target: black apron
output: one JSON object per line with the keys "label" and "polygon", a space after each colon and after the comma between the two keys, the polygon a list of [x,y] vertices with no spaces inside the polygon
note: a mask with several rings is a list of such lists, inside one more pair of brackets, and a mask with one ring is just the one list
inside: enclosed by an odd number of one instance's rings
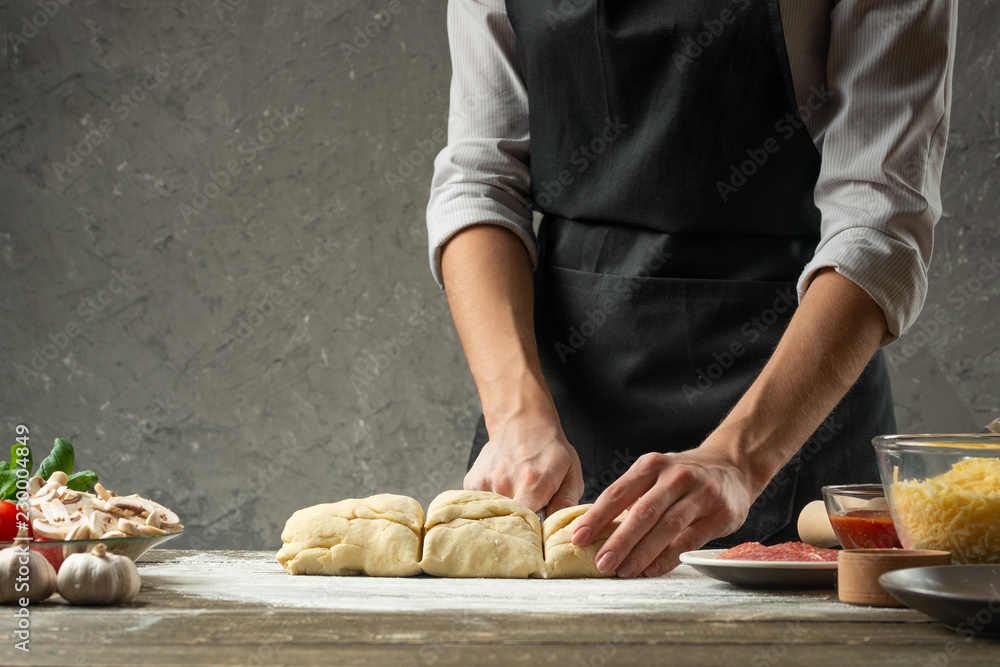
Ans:
{"label": "black apron", "polygon": [[[820,214],[812,199],[821,158],[798,113],[776,0],[652,0],[604,3],[597,0],[506,0],[516,39],[517,62],[529,99],[531,197],[544,216],[539,232],[539,265],[535,275],[535,322],[540,361],[568,439],[580,454],[586,490],[580,502],[591,502],[643,453],[684,451],[698,446],[752,384],[772,352],[797,306],[795,282],[814,253],[820,234]],[[879,481],[871,437],[896,431],[885,358],[878,352],[838,407],[761,493],[742,528],[710,546],[726,546],[750,540],[777,542],[797,539],[794,518],[806,503],[819,498],[822,485]],[[489,437],[481,417],[469,462],[470,468]]]}

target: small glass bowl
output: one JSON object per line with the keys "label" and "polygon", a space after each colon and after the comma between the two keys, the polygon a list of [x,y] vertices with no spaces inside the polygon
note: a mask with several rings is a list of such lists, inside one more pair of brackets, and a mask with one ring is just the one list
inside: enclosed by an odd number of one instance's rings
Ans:
{"label": "small glass bowl", "polygon": [[[79,540],[31,540],[29,548],[33,551],[40,553],[51,563],[57,572],[65,558],[72,554],[88,551],[98,544],[104,544],[108,552],[125,556],[135,561],[150,549],[184,533],[181,529],[176,532],[150,536],[135,536],[114,538]],[[0,542],[0,550],[13,546],[15,542]]]}
{"label": "small glass bowl", "polygon": [[852,484],[848,485],[823,486],[822,493],[828,516],[837,538],[844,549],[867,549],[900,548],[902,545],[895,530],[888,502],[882,484]]}

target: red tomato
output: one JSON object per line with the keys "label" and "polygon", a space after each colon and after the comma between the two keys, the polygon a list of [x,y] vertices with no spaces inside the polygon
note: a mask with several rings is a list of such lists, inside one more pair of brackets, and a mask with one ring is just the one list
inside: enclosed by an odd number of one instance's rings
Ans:
{"label": "red tomato", "polygon": [[19,511],[15,503],[7,501],[0,501],[0,542],[9,542],[14,540],[18,532],[18,520],[20,520],[28,526],[28,536],[32,536],[32,531],[30,525],[25,515],[18,516]]}

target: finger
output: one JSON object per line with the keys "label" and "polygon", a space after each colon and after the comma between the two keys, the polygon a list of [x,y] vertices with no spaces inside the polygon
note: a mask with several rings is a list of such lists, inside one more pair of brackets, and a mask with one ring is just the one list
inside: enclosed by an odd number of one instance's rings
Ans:
{"label": "finger", "polygon": [[474,468],[466,474],[463,480],[463,490],[492,491],[488,478],[484,477]]}
{"label": "finger", "polygon": [[[665,508],[652,526],[647,528],[642,524],[630,535],[626,536],[625,544],[634,536],[638,541],[630,548],[613,546],[612,549],[621,565],[616,569],[620,578],[631,578],[646,570],[663,551],[699,517],[702,507],[693,495],[688,495]],[[636,503],[637,506],[650,496],[654,495],[655,491]],[[615,531],[613,537],[618,534],[620,529]],[[603,556],[599,552],[598,559]]]}
{"label": "finger", "polygon": [[[593,505],[579,520],[572,536],[572,542],[575,546],[582,547],[589,545],[612,521],[641,497],[655,484],[659,472],[651,463],[654,455],[647,454],[639,458],[625,474],[606,488]],[[620,526],[615,535],[621,530]]]}
{"label": "finger", "polygon": [[722,535],[719,522],[712,517],[704,517],[695,521],[663,550],[643,572],[645,577],[655,577],[665,575],[677,567],[680,563],[679,556],[684,552],[698,549],[711,540]]}
{"label": "finger", "polygon": [[584,487],[581,475],[575,470],[571,468],[567,473],[562,483],[559,488],[548,503],[546,510],[546,515],[549,516],[562,509],[575,506],[579,504],[579,500],[583,493]]}
{"label": "finger", "polygon": [[510,497],[529,508],[533,513],[544,509],[557,488],[555,481],[530,468],[521,473],[521,477],[514,492]]}

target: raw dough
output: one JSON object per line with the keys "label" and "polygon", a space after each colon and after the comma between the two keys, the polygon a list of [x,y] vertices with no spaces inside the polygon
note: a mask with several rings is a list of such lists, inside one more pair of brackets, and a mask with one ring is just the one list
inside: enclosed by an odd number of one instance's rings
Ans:
{"label": "raw dough", "polygon": [[411,497],[389,494],[381,494],[362,499],[348,499],[334,503],[316,505],[296,511],[287,521],[281,537],[284,544],[276,555],[278,561],[289,574],[396,576],[409,576],[421,573],[420,558],[424,514],[420,504]]}
{"label": "raw dough", "polygon": [[593,543],[585,547],[577,547],[571,543],[572,534],[580,518],[593,504],[585,504],[560,510],[545,519],[543,526],[545,560],[541,575],[545,578],[569,578],[608,577],[616,575],[600,573],[595,564],[595,556],[611,534],[625,518],[627,511],[623,512],[609,524]]}
{"label": "raw dough", "polygon": [[425,535],[422,568],[424,572],[435,576],[448,577],[522,578],[540,573],[543,566],[543,558],[540,523],[536,514],[520,503],[501,495],[489,492],[450,490],[438,495],[428,508]]}

